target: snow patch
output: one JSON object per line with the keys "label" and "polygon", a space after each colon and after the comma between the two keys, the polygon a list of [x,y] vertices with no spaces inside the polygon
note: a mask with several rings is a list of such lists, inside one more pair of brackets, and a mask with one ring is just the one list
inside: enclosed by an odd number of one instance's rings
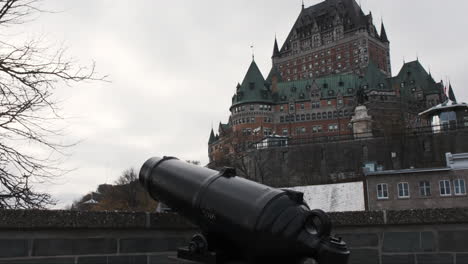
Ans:
{"label": "snow patch", "polygon": [[350,183],[321,185],[309,186],[303,186],[288,188],[284,188],[304,193],[304,201],[308,204],[311,209],[320,209],[326,212],[334,212],[357,211],[364,211],[365,209],[364,195],[363,182],[354,182]]}

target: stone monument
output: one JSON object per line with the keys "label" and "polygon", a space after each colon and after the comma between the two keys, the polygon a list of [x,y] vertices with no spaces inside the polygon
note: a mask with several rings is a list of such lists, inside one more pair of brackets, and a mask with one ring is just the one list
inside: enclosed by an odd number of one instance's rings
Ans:
{"label": "stone monument", "polygon": [[364,105],[360,105],[356,107],[355,111],[355,115],[352,117],[351,122],[353,129],[354,137],[357,138],[361,138],[372,137],[372,125],[371,127],[372,120],[371,116],[368,115],[368,111],[366,106]]}
{"label": "stone monument", "polygon": [[363,138],[372,137],[372,118],[368,114],[368,109],[364,104],[368,99],[367,95],[363,89],[359,89],[357,93],[358,106],[356,107],[354,116],[352,117],[351,122],[353,128],[354,138],[358,139],[359,138]]}

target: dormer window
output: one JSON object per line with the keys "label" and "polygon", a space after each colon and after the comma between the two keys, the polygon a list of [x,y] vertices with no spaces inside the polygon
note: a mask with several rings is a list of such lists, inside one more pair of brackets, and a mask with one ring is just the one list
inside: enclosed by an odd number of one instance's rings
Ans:
{"label": "dormer window", "polygon": [[342,87],[344,86],[344,82],[343,81],[339,81],[339,86]]}
{"label": "dormer window", "polygon": [[323,88],[327,89],[328,88],[328,84],[326,83],[324,83],[323,86]]}
{"label": "dormer window", "polygon": [[296,92],[296,87],[294,85],[292,88],[291,86],[291,91],[294,92]]}
{"label": "dormer window", "polygon": [[380,88],[384,88],[384,84],[382,83],[380,83],[379,86]]}

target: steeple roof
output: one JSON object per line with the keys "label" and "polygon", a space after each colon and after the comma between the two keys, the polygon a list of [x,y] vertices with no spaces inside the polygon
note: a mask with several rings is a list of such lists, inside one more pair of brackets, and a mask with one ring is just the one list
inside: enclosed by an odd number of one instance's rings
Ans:
{"label": "steeple roof", "polygon": [[[254,88],[260,88],[264,86],[265,80],[262,74],[255,61],[256,60],[252,60],[252,61],[247,72],[241,85],[241,90],[242,88],[246,88],[251,84],[255,84],[255,87],[253,87]],[[252,87],[250,87],[247,88],[252,88]]]}
{"label": "steeple roof", "polygon": [[457,101],[452,87],[450,83],[449,88],[449,99],[454,102],[456,103]]}
{"label": "steeple roof", "polygon": [[253,60],[248,70],[240,87],[237,88],[237,93],[233,97],[232,102],[232,106],[245,103],[270,103],[272,102],[270,90],[267,88],[265,79],[264,78],[255,61]]}
{"label": "steeple roof", "polygon": [[392,78],[391,79],[394,87],[400,87],[400,93],[402,96],[402,98],[413,98],[412,94],[416,90],[421,90],[425,95],[430,94],[441,94],[441,83],[436,83],[433,79],[420,63],[418,59],[414,61],[405,63],[402,67],[398,75]]}
{"label": "steeple roof", "polygon": [[381,25],[381,30],[380,37],[381,41],[385,43],[389,43],[389,42],[385,28],[383,21]]}
{"label": "steeple roof", "polygon": [[277,41],[277,40],[276,36],[275,39],[273,53],[272,58],[277,57],[280,55],[279,49]]}
{"label": "steeple roof", "polygon": [[212,144],[215,140],[215,135],[213,129],[212,127],[209,139],[208,144]]}

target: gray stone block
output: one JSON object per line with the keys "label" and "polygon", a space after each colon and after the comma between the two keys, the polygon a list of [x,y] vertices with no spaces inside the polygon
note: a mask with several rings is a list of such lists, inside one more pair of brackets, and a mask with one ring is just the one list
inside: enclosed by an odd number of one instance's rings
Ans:
{"label": "gray stone block", "polygon": [[101,264],[105,263],[107,264],[107,257],[105,256],[99,256],[97,257],[78,257],[77,262],[77,264]]}
{"label": "gray stone block", "polygon": [[184,262],[180,260],[180,261],[175,259],[176,253],[169,255],[158,255],[150,256],[150,259],[149,264],[177,264],[184,263]]}
{"label": "gray stone block", "polygon": [[49,256],[72,255],[102,254],[109,254],[117,252],[117,242],[115,239],[95,238],[88,239],[38,239],[34,240],[33,245],[33,256]]}
{"label": "gray stone block", "polygon": [[163,238],[136,238],[120,239],[120,253],[136,253],[157,252],[174,251],[178,248],[186,245],[188,240],[184,237],[165,237]]}
{"label": "gray stone block", "polygon": [[468,263],[468,254],[456,254],[456,262],[457,264],[461,264]]}
{"label": "gray stone block", "polygon": [[415,252],[420,251],[420,232],[389,232],[384,234],[383,249],[384,252]]}
{"label": "gray stone block", "polygon": [[19,257],[28,256],[28,241],[23,239],[1,239],[0,242],[0,257]]}
{"label": "gray stone block", "polygon": [[382,258],[382,264],[414,264],[415,262],[415,256],[413,255],[383,255]]}
{"label": "gray stone block", "polygon": [[378,250],[370,249],[356,249],[351,251],[350,259],[348,264],[378,264],[379,262],[379,255]]}
{"label": "gray stone block", "polygon": [[451,254],[419,254],[415,257],[417,257],[417,263],[420,264],[454,264],[454,256]]}
{"label": "gray stone block", "polygon": [[434,234],[431,232],[422,232],[421,235],[421,250],[425,252],[430,252],[435,251],[435,241]]}
{"label": "gray stone block", "polygon": [[369,233],[365,233],[361,234],[340,234],[335,236],[339,237],[343,237],[342,238],[346,243],[349,248],[370,247],[377,247],[378,245],[378,236],[377,234]]}
{"label": "gray stone block", "polygon": [[77,264],[111,264],[146,264],[148,261],[148,257],[145,255],[139,255],[137,256],[108,256],[86,257],[79,257],[78,260]]}
{"label": "gray stone block", "polygon": [[468,231],[440,231],[439,234],[439,246],[441,251],[464,252],[468,252]]}
{"label": "gray stone block", "polygon": [[148,257],[144,255],[140,255],[138,256],[110,256],[109,255],[107,264],[144,264],[148,263]]}
{"label": "gray stone block", "polygon": [[0,260],[0,264],[74,264],[76,259],[72,258],[32,258],[34,259],[14,260]]}

